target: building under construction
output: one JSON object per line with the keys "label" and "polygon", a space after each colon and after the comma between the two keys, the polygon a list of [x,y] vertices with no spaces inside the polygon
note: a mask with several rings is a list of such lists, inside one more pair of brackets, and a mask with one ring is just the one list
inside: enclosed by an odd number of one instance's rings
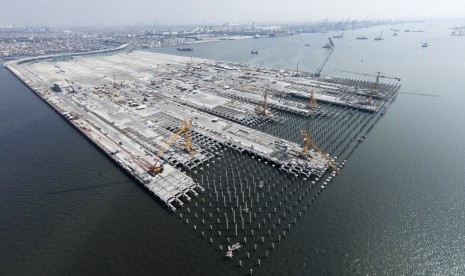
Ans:
{"label": "building under construction", "polygon": [[322,77],[317,74],[259,67],[234,63],[176,56],[138,51],[106,56],[82,56],[67,60],[51,59],[8,62],[6,66],[44,100],[172,211],[177,211],[181,220],[238,265],[248,269],[261,263],[275,248],[305,213],[335,176],[342,171],[346,161],[389,107],[400,87],[399,82],[380,73],[373,75],[373,81]]}

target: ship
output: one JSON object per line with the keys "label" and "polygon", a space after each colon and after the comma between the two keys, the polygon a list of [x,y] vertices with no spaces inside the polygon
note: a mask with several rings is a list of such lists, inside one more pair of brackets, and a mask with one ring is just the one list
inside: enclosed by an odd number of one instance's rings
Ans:
{"label": "ship", "polygon": [[193,51],[193,48],[187,47],[179,47],[178,46],[177,51]]}
{"label": "ship", "polygon": [[425,48],[428,47],[428,43],[424,42],[421,47]]}
{"label": "ship", "polygon": [[254,54],[258,54],[258,51],[257,50],[253,50],[249,53]]}
{"label": "ship", "polygon": [[307,47],[309,47],[311,45],[307,43],[307,44],[304,45]]}
{"label": "ship", "polygon": [[380,35],[373,40],[379,41],[383,40],[382,36],[383,32],[382,30],[380,34]]}
{"label": "ship", "polygon": [[361,40],[365,40],[369,39],[365,36],[359,36],[357,37],[356,38],[356,39]]}
{"label": "ship", "polygon": [[465,31],[465,27],[455,27],[450,29],[453,29],[452,34],[451,32],[451,36],[464,36],[465,34],[464,29]]}
{"label": "ship", "polygon": [[342,33],[338,35],[334,35],[333,38],[338,38],[336,39],[343,38],[344,32],[342,32]]}

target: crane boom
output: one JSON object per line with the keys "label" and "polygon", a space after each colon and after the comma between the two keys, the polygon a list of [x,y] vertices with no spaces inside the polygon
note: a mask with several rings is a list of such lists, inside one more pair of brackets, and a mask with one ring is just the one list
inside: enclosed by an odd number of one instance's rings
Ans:
{"label": "crane boom", "polygon": [[322,71],[327,63],[332,54],[334,50],[334,48],[330,48],[330,51],[324,61],[320,68],[318,68],[315,74],[316,77],[319,77],[320,76]]}
{"label": "crane boom", "polygon": [[69,81],[66,79],[65,80],[68,84],[72,90],[72,92],[76,92],[76,91]]}
{"label": "crane boom", "polygon": [[312,146],[315,150],[321,154],[323,158],[327,161],[328,165],[337,173],[341,172],[340,171],[339,167],[325,154],[323,150],[316,145],[311,138],[310,134],[309,132],[305,130],[301,130],[301,135],[304,139],[303,153],[308,154],[309,147]]}
{"label": "crane boom", "polygon": [[[194,151],[191,140],[190,139],[190,131],[191,121],[190,119],[186,119],[183,123],[182,127],[172,135],[170,137],[159,150],[156,155],[160,159],[163,155],[177,139],[180,135],[184,133],[186,142],[186,147],[188,151],[192,154]],[[159,165],[155,164],[149,168],[149,173],[150,173],[154,174],[163,172],[163,164],[160,163]]]}
{"label": "crane boom", "polygon": [[374,86],[372,89],[372,90],[369,95],[369,103],[372,104],[372,96],[377,94],[380,78],[389,79],[400,81],[402,80],[398,77],[393,77],[384,75],[379,71],[375,73],[377,73],[376,75],[372,74],[357,72],[342,70],[335,70],[335,71],[348,73],[366,76],[373,77],[377,78],[375,80]]}
{"label": "crane boom", "polygon": [[188,149],[191,153],[193,151],[192,144],[190,138],[190,129],[191,121],[190,119],[186,119],[183,123],[182,127],[176,132],[166,141],[164,146],[157,152],[157,157],[161,157],[177,139],[182,133],[185,133],[185,137]]}
{"label": "crane boom", "polygon": [[377,79],[379,83],[379,78],[391,79],[399,81],[401,81],[401,79],[397,77],[392,77],[384,75],[381,75],[381,72],[378,71],[376,75],[365,73],[360,72],[356,72],[344,70],[335,70],[335,71],[348,73],[360,75],[372,77],[378,78]]}

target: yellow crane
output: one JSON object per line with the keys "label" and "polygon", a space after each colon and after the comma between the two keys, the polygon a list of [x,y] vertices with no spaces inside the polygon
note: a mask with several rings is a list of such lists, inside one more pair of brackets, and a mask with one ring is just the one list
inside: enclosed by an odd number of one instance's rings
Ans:
{"label": "yellow crane", "polygon": [[314,91],[312,89],[311,94],[311,95],[309,103],[309,107],[312,109],[316,108],[317,107],[317,103],[314,95]]}
{"label": "yellow crane", "polygon": [[[159,149],[156,156],[160,159],[163,155],[169,148],[177,139],[180,135],[184,133],[184,137],[186,141],[186,144],[182,146],[192,155],[195,151],[192,144],[190,137],[190,133],[191,119],[187,119],[183,121],[183,123],[182,127],[177,131],[165,142],[164,146]],[[163,163],[159,162],[149,168],[149,173],[153,174],[154,175],[158,173],[162,173],[164,169],[162,164]]]}
{"label": "yellow crane", "polygon": [[268,94],[266,90],[263,95],[264,98],[263,103],[261,106],[257,106],[255,109],[256,112],[265,116],[267,116],[271,115],[271,113],[268,108]]}
{"label": "yellow crane", "polygon": [[316,151],[320,153],[327,162],[330,167],[338,174],[340,171],[339,167],[325,154],[323,150],[318,147],[312,140],[309,132],[305,130],[301,130],[301,135],[304,139],[303,153],[308,154],[309,148],[310,146],[314,148]]}

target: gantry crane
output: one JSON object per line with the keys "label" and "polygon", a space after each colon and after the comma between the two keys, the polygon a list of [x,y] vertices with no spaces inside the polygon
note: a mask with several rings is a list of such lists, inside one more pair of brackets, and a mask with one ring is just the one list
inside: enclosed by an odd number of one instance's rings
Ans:
{"label": "gantry crane", "polygon": [[301,136],[304,138],[303,153],[307,155],[309,150],[310,146],[320,153],[327,162],[329,166],[333,169],[334,172],[338,174],[340,171],[339,167],[325,154],[323,150],[318,147],[312,140],[309,132],[305,130],[301,130]]}
{"label": "gantry crane", "polygon": [[370,104],[372,101],[372,96],[374,96],[377,94],[380,80],[380,78],[396,80],[400,82],[402,80],[401,79],[397,77],[393,77],[384,75],[382,75],[382,72],[378,71],[376,75],[364,73],[356,72],[341,70],[334,70],[336,71],[354,74],[365,76],[374,77],[376,78],[375,81],[374,85],[372,89],[369,94],[370,94],[369,97]]}
{"label": "gantry crane", "polygon": [[[165,142],[164,146],[160,148],[156,155],[159,160],[163,155],[169,148],[177,139],[180,135],[184,133],[184,137],[186,141],[186,144],[182,146],[186,150],[192,155],[195,151],[192,144],[190,137],[190,133],[191,119],[186,119],[183,123],[182,127],[176,132]],[[159,162],[151,166],[150,165],[149,171],[152,175],[159,174],[157,173],[162,173],[164,169],[162,164],[163,163]]]}
{"label": "gantry crane", "polygon": [[311,94],[311,95],[309,103],[309,107],[312,109],[316,108],[317,107],[317,103],[314,95],[314,91],[312,89]]}
{"label": "gantry crane", "polygon": [[266,89],[265,92],[263,94],[263,98],[264,98],[263,102],[261,106],[257,106],[255,109],[256,112],[265,116],[267,116],[271,115],[271,113],[268,108],[268,94]]}

